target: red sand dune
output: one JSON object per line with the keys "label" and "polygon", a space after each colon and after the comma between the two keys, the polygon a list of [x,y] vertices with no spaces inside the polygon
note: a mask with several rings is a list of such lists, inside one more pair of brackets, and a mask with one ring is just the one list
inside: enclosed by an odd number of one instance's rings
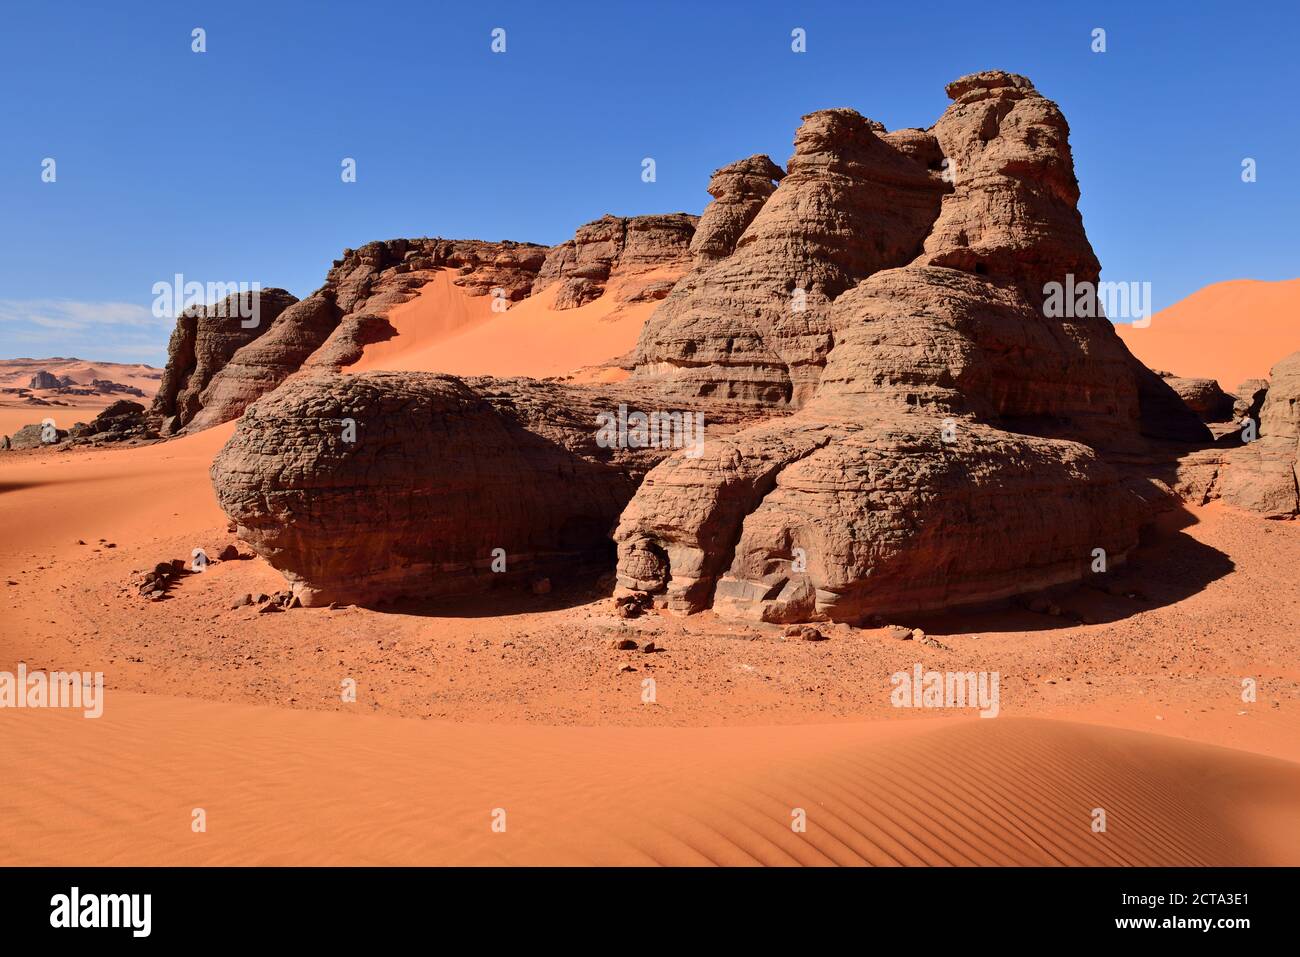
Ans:
{"label": "red sand dune", "polygon": [[[347,370],[432,371],[463,375],[525,376],[540,377],[567,375],[626,353],[634,346],[641,329],[657,302],[621,303],[614,287],[598,299],[579,308],[556,311],[553,306],[559,283],[498,313],[491,310],[491,297],[470,297],[450,281],[454,273],[449,269],[421,288],[417,297],[392,309],[386,317],[397,333],[394,338],[367,346],[361,359]],[[655,273],[640,273],[637,278],[641,284],[654,277]]]}
{"label": "red sand dune", "polygon": [[1154,315],[1146,329],[1118,323],[1115,328],[1130,350],[1149,367],[1180,376],[1214,378],[1229,393],[1247,378],[1268,378],[1271,367],[1279,360],[1300,349],[1300,279],[1281,281],[1233,280],[1208,286]]}
{"label": "red sand dune", "polygon": [[[391,718],[317,713],[118,694],[98,721],[65,712],[18,712],[11,718],[0,760],[0,864],[561,864],[754,864],[1227,865],[1295,863],[1300,853],[1294,794],[1300,786],[1300,765],[1136,732],[1043,720],[933,720],[757,728],[628,729],[453,725]],[[1092,832],[1093,808],[1107,810],[1106,832]],[[205,810],[207,832],[191,831],[193,809]],[[791,828],[797,808],[806,812],[806,832]],[[491,829],[496,808],[505,811],[505,832]]]}
{"label": "red sand dune", "polygon": [[[1227,580],[1122,629],[1103,643],[1116,650],[1140,640],[1152,677],[1125,666],[1126,680],[1153,681],[1160,699],[1120,695],[1132,714],[1096,703],[1042,710],[1017,685],[1017,713],[1061,714],[1066,721],[1004,715],[993,720],[870,715],[826,725],[831,671],[865,687],[890,670],[877,656],[926,654],[865,632],[812,646],[690,634],[713,626],[704,614],[669,635],[670,652],[653,673],[681,699],[658,720],[722,724],[710,702],[725,692],[728,709],[770,718],[744,726],[608,727],[608,705],[583,696],[606,693],[617,660],[603,650],[595,676],[559,647],[528,671],[551,671],[540,691],[516,684],[501,724],[470,724],[318,709],[337,688],[342,656],[378,646],[396,649],[391,672],[363,669],[364,680],[394,684],[432,649],[437,689],[496,682],[513,674],[483,640],[554,644],[558,622],[591,620],[595,605],[487,619],[317,610],[236,619],[224,589],[272,588],[275,576],[261,561],[224,563],[159,606],[131,594],[129,571],[181,544],[222,533],[206,469],[232,425],[171,442],[142,448],[24,456],[0,467],[0,570],[17,582],[0,633],[0,667],[104,669],[109,691],[102,719],[65,711],[6,711],[0,755],[0,864],[966,864],[1294,864],[1300,860],[1300,774],[1289,700],[1236,720],[1223,714],[1235,684],[1187,657],[1182,624],[1147,635],[1152,623],[1224,603],[1242,609]],[[987,653],[1009,674],[1032,676],[1052,632],[946,636],[966,664]],[[1252,655],[1293,677],[1293,656],[1256,623]],[[752,687],[788,691],[781,708],[750,690],[743,675],[764,672],[776,678]],[[1061,639],[1072,657],[1108,632],[1095,625]],[[1291,540],[1293,531],[1247,517],[1243,534]],[[278,707],[203,700],[238,695],[245,683]],[[567,713],[603,726],[537,724],[537,713]],[[266,640],[304,629],[297,651],[286,653]],[[1172,655],[1189,674],[1159,678],[1156,662]],[[76,544],[102,537],[122,543],[110,552]],[[1095,807],[1108,811],[1107,833],[1090,830]],[[192,809],[207,812],[207,833],[190,831]],[[1212,535],[1239,534],[1219,517],[1206,526]],[[789,827],[796,807],[807,811],[807,833]],[[494,808],[506,809],[506,833],[490,829]],[[1205,743],[1233,738],[1243,728],[1242,751]],[[221,657],[235,643],[242,671]],[[1181,720],[1152,723],[1153,709]]]}

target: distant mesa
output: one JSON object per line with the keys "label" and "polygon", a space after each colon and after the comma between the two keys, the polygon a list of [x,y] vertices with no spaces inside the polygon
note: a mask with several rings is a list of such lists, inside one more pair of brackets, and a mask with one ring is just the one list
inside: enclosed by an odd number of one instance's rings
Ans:
{"label": "distant mesa", "polygon": [[28,387],[34,390],[50,390],[73,385],[75,381],[69,376],[56,376],[45,370],[40,370],[30,379]]}

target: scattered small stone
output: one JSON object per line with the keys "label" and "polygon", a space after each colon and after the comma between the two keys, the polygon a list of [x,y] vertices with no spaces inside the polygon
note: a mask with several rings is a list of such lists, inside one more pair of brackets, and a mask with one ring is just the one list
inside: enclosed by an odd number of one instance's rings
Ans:
{"label": "scattered small stone", "polygon": [[260,607],[258,614],[276,613],[280,613],[285,610],[278,604],[269,602]]}
{"label": "scattered small stone", "polygon": [[253,604],[253,598],[251,594],[246,594],[236,600],[232,606],[232,610],[251,605]]}
{"label": "scattered small stone", "polygon": [[886,629],[886,637],[897,640],[912,640],[912,629],[904,626],[896,625],[889,625]]}
{"label": "scattered small stone", "polygon": [[809,625],[789,625],[784,630],[784,636],[788,639],[800,639],[808,641],[818,641],[825,640],[826,636],[816,627]]}
{"label": "scattered small stone", "polygon": [[237,547],[233,542],[225,546],[217,556],[218,560],[223,561],[229,561],[238,560],[241,556]]}
{"label": "scattered small stone", "polygon": [[626,619],[638,617],[651,606],[653,600],[647,592],[633,591],[614,597],[614,610],[618,616]]}
{"label": "scattered small stone", "polygon": [[611,646],[616,650],[635,650],[639,647],[635,640],[628,638],[615,639],[611,642]]}
{"label": "scattered small stone", "polygon": [[624,664],[618,669],[619,673],[634,672],[637,670],[633,665],[629,664]]}
{"label": "scattered small stone", "polygon": [[642,649],[642,653],[653,653],[661,649],[652,641],[648,641]]}

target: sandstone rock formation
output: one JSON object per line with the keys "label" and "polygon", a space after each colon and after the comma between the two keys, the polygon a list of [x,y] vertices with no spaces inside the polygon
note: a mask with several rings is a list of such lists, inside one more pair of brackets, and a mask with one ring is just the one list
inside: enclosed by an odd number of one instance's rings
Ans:
{"label": "sandstone rock formation", "polygon": [[756,154],[715,171],[708,185],[708,192],[714,199],[700,219],[690,245],[690,251],[699,261],[713,261],[727,257],[733,252],[739,238],[774,191],[778,181],[784,177],[784,172],[765,155]]}
{"label": "sandstone rock formation", "polygon": [[31,377],[28,388],[32,389],[49,390],[68,386],[73,384],[73,380],[68,376],[56,376],[45,370],[39,370]]}
{"label": "sandstone rock formation", "polygon": [[[986,601],[1076,579],[1123,562],[1145,520],[1175,501],[1168,487],[1136,466],[1155,441],[1206,441],[1210,434],[1169,387],[1130,355],[1104,315],[1050,316],[1045,306],[1051,283],[1096,283],[1100,268],[1083,231],[1065,119],[1024,77],[994,71],[963,78],[947,88],[953,103],[933,128],[893,131],[846,108],[805,116],[786,174],[766,198],[757,180],[773,171],[755,157],[718,172],[715,199],[701,218],[692,266],[647,322],[631,361],[632,379],[597,390],[518,380],[503,382],[408,374],[302,375],[250,408],[212,470],[219,499],[249,543],[288,576],[305,603],[443,594],[492,582],[491,550],[499,546],[534,573],[548,557],[596,559],[614,522],[619,586],[670,608],[784,622],[843,620]],[[549,253],[531,288],[562,281],[574,303],[628,265],[667,261],[614,219],[582,229],[569,250]],[[708,441],[693,450],[605,448],[594,442],[596,412],[620,404],[643,410],[703,411]],[[348,446],[334,437],[346,417],[371,437]]]}
{"label": "sandstone rock formation", "polygon": [[239,536],[287,576],[304,604],[381,601],[402,596],[449,596],[546,573],[569,579],[577,571],[607,567],[613,556],[608,532],[647,471],[673,450],[601,446],[594,424],[598,415],[630,400],[653,409],[659,402],[649,390],[610,392],[525,380],[466,379],[429,373],[369,373],[354,375],[322,372],[297,376],[247,410],[211,472],[220,504],[238,524]]}
{"label": "sandstone rock formation", "polygon": [[49,434],[53,441],[45,441],[46,432],[42,424],[30,424],[23,427],[10,436],[6,448],[14,450],[20,450],[51,447],[64,441],[69,434],[67,430],[57,429]]}
{"label": "sandstone rock formation", "polygon": [[167,367],[152,412],[162,433],[195,432],[238,417],[250,403],[276,388],[299,371],[336,369],[358,360],[365,345],[392,337],[393,329],[384,317],[388,310],[413,296],[441,270],[454,270],[453,282],[472,296],[492,295],[514,303],[557,282],[563,283],[555,307],[573,308],[603,294],[608,284],[625,302],[662,298],[691,263],[689,247],[697,216],[677,214],[623,218],[608,216],[579,229],[574,239],[553,248],[528,243],[430,238],[389,240],[347,250],[332,266],[322,287],[300,302],[281,290],[263,290],[262,321],[254,330],[217,318],[231,310],[198,310],[180,318],[170,346]]}
{"label": "sandstone rock formation", "polygon": [[152,427],[144,406],[139,403],[127,400],[119,400],[110,404],[89,423],[78,423],[69,430],[69,440],[75,444],[117,442],[133,440],[149,440],[158,438],[158,434]]}
{"label": "sandstone rock formation", "polygon": [[556,309],[576,308],[601,296],[609,284],[617,280],[629,281],[666,268],[674,274],[666,286],[662,276],[653,277],[623,295],[629,301],[644,298],[662,298],[680,273],[690,264],[690,246],[698,217],[683,213],[625,218],[607,215],[578,229],[573,239],[553,247],[548,253],[532,285],[531,294],[537,294],[556,282],[560,283],[555,302]]}
{"label": "sandstone rock formation", "polygon": [[1234,394],[1233,413],[1234,419],[1238,421],[1247,417],[1254,419],[1257,424],[1269,386],[1268,380],[1255,378],[1246,380],[1237,387]]}
{"label": "sandstone rock formation", "polygon": [[235,293],[210,306],[188,308],[178,318],[168,346],[168,361],[151,409],[164,433],[174,433],[195,418],[203,406],[203,392],[215,376],[221,371],[240,348],[266,333],[279,315],[298,300],[285,290],[273,287],[243,294]]}
{"label": "sandstone rock formation", "polygon": [[1176,392],[1191,411],[1195,413],[1201,420],[1208,423],[1231,421],[1234,411],[1234,398],[1223,391],[1216,380],[1205,378],[1188,378],[1173,376],[1164,376],[1164,382]]}
{"label": "sandstone rock formation", "polygon": [[1300,468],[1297,461],[1300,450],[1300,351],[1285,358],[1273,367],[1258,423],[1258,439],[1229,453],[1220,483],[1219,494],[1229,504],[1255,511],[1268,518],[1288,518],[1300,513]]}

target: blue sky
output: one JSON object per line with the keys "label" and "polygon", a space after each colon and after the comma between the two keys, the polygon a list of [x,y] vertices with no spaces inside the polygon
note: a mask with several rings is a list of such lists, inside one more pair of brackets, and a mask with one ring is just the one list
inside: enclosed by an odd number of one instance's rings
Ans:
{"label": "blue sky", "polygon": [[[1284,279],[1300,275],[1300,131],[1294,97],[1300,86],[1300,5],[1290,3],[840,3],[696,2],[639,3],[243,2],[43,2],[5,4],[0,28],[0,357],[63,355],[162,363],[171,322],[150,316],[153,284],[179,273],[198,282],[257,281],[307,295],[342,249],[376,239],[423,235],[558,243],[599,215],[702,210],[712,169],[758,151],[784,165],[802,113],[847,105],[891,127],[930,125],[947,105],[943,84],[965,73],[994,67],[1024,73],[1061,105],[1071,124],[1085,223],[1108,280],[1151,281],[1157,309],[1208,283],[1231,278]],[[1241,183],[1242,158],[1257,160],[1258,182]],[[808,52],[791,53],[790,31],[807,30]],[[357,160],[357,183],[340,181],[342,158]],[[1090,51],[1093,28],[1107,30],[1107,53]],[[656,159],[657,182],[641,182],[641,159]],[[489,50],[494,27],[506,29],[506,54]],[[191,52],[193,28],[207,30],[207,53]],[[40,181],[45,157],[57,161],[57,182]]]}

